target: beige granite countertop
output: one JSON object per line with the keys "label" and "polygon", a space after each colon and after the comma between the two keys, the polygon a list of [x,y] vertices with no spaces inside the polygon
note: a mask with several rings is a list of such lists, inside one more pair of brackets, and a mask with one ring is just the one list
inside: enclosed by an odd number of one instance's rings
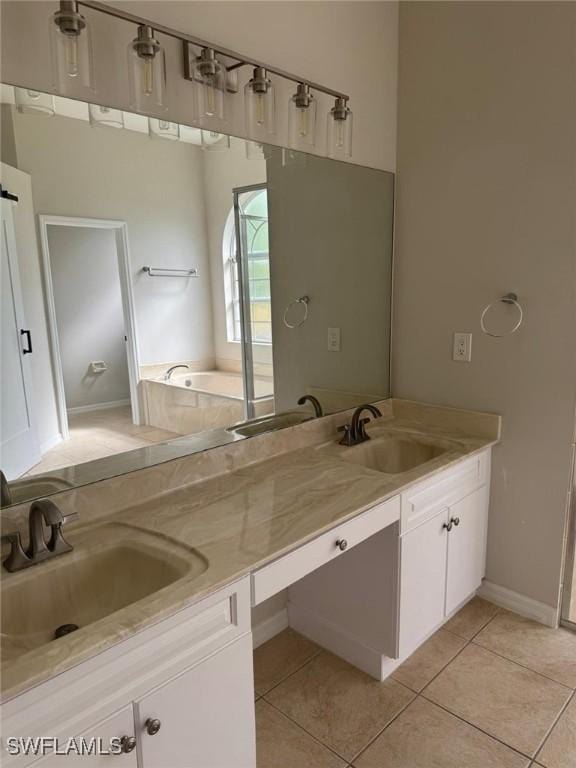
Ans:
{"label": "beige granite countertop", "polygon": [[[6,643],[2,666],[2,698],[6,700],[74,666],[140,630],[172,614],[337,525],[457,461],[499,441],[500,418],[486,413],[487,422],[479,423],[484,415],[450,409],[434,409],[430,418],[414,404],[400,406],[405,401],[397,401],[397,407],[390,406],[383,419],[370,423],[369,432],[373,437],[392,431],[449,441],[446,453],[403,474],[387,475],[338,458],[338,451],[318,450],[318,445],[326,442],[326,433],[314,435],[308,426],[311,444],[165,492],[149,500],[128,504],[110,514],[93,515],[68,528],[67,538],[79,549],[113,541],[115,525],[142,535],[147,532],[161,538],[164,547],[174,546],[180,553],[199,554],[208,563],[205,572],[187,575],[134,604],[62,638],[18,655],[10,652],[10,643]],[[56,560],[17,574],[3,574],[3,589],[8,588],[19,579],[37,577],[41,583],[43,567],[55,567]]]}

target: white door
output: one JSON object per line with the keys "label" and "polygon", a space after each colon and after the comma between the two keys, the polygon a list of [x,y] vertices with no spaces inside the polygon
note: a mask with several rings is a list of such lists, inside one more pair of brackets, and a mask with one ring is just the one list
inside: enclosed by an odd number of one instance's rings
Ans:
{"label": "white door", "polygon": [[400,657],[413,653],[416,647],[443,621],[445,606],[447,542],[448,533],[445,526],[448,518],[448,510],[443,510],[433,518],[407,533],[401,539],[400,637],[399,642]]}
{"label": "white door", "polygon": [[32,352],[32,341],[30,331],[25,321],[19,271],[11,201],[1,198],[1,239],[0,310],[1,349],[0,438],[0,466],[9,480],[17,478],[40,461],[41,455],[32,410],[32,385],[30,356]]}
{"label": "white door", "polygon": [[448,557],[446,603],[446,613],[450,614],[464,601],[479,588],[484,574],[488,509],[488,487],[484,486],[452,506],[449,512],[451,521],[453,526],[448,536]]}
{"label": "white door", "polygon": [[[136,703],[136,724],[141,746],[142,768],[256,768],[255,747],[254,701],[252,677],[252,639],[249,633],[208,659],[152,692]],[[151,735],[146,726],[146,720],[154,720],[152,731],[159,725],[159,730]]]}

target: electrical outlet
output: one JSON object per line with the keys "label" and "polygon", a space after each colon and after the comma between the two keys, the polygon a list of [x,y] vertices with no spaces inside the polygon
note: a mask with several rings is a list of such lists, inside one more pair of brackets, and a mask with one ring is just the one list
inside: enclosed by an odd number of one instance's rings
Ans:
{"label": "electrical outlet", "polygon": [[336,352],[340,352],[340,328],[328,328],[328,351]]}
{"label": "electrical outlet", "polygon": [[455,333],[453,343],[453,360],[461,362],[471,362],[472,350],[472,333]]}

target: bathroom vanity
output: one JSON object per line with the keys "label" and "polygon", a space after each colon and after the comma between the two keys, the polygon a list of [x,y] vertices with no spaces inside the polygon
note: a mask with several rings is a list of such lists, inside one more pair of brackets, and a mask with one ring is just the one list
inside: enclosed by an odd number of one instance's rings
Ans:
{"label": "bathroom vanity", "polygon": [[[168,493],[147,498],[148,473],[162,473],[161,466],[143,471],[139,488],[134,475],[126,479],[98,484],[110,503],[106,514],[96,512],[105,496],[88,498],[83,512],[80,490],[55,497],[66,513],[75,505],[82,519],[66,533],[74,552],[3,578],[3,740],[9,737],[54,736],[62,750],[70,737],[113,739],[119,754],[96,757],[17,757],[4,754],[4,764],[51,766],[90,764],[105,766],[247,768],[255,766],[254,698],[252,656],[251,608],[288,587],[289,625],[382,681],[477,591],[484,573],[491,448],[499,439],[500,418],[391,400],[382,404],[383,418],[369,424],[370,441],[353,447],[338,445],[335,430],[351,416],[347,412],[222,448],[224,464],[233,469],[190,484],[163,474]],[[80,616],[81,629],[54,641],[49,639],[55,625]],[[17,600],[34,600],[31,584],[48,609],[17,614]]]}

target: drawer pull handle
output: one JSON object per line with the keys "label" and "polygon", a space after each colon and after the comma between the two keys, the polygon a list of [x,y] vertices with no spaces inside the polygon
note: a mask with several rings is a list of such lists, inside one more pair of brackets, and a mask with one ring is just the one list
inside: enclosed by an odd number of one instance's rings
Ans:
{"label": "drawer pull handle", "polygon": [[341,550],[339,551],[344,551],[347,549],[348,543],[346,539],[340,539],[336,541],[336,546]]}
{"label": "drawer pull handle", "polygon": [[458,526],[460,523],[460,518],[458,517],[454,517],[456,518],[451,518],[451,521],[449,521],[455,525],[453,526]]}
{"label": "drawer pull handle", "polygon": [[446,529],[449,533],[452,529],[453,525],[453,521],[451,519],[450,522],[446,523],[443,524],[443,529]]}
{"label": "drawer pull handle", "polygon": [[148,735],[152,736],[156,735],[159,731],[161,727],[161,720],[153,718],[148,718],[145,722],[146,731]]}
{"label": "drawer pull handle", "polygon": [[130,753],[135,749],[136,745],[136,738],[133,736],[129,736],[125,735],[120,738],[121,749],[122,753]]}

